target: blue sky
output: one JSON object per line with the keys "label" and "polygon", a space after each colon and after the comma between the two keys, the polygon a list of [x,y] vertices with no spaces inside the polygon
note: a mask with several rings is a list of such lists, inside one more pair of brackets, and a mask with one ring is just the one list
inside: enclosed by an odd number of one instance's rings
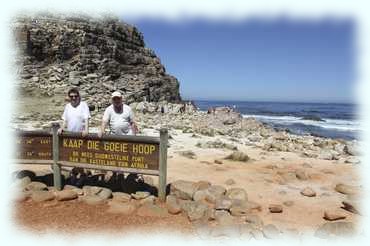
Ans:
{"label": "blue sky", "polygon": [[265,20],[261,18],[254,18],[238,22],[222,21],[209,21],[201,19],[172,22],[158,19],[142,19],[126,21],[136,26],[143,34],[146,46],[152,48],[166,68],[167,73],[175,76],[180,82],[180,93],[184,99],[267,101],[324,102],[355,102],[353,94],[355,76],[354,31],[354,23],[349,20],[339,20],[325,19],[317,21],[301,20],[294,21],[282,18],[273,20]]}

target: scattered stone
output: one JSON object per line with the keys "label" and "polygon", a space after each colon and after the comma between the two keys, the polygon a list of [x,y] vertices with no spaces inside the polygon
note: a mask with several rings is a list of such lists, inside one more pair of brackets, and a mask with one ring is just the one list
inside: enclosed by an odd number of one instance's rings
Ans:
{"label": "scattered stone", "polygon": [[188,218],[191,221],[199,220],[205,217],[206,213],[209,207],[201,203],[196,202],[192,202],[186,211]]}
{"label": "scattered stone", "polygon": [[217,159],[216,160],[215,158],[214,163],[219,164],[223,164],[223,162],[221,160]]}
{"label": "scattered stone", "polygon": [[227,211],[223,210],[215,210],[214,215],[215,219],[219,225],[229,225],[234,224],[235,220],[234,219]]}
{"label": "scattered stone", "polygon": [[205,190],[209,188],[211,185],[211,183],[207,181],[199,181],[194,184],[195,188],[197,191],[201,190]]}
{"label": "scattered stone", "polygon": [[249,157],[248,155],[244,153],[239,151],[236,151],[231,154],[225,157],[225,159],[231,160],[233,161],[248,162],[250,158]]}
{"label": "scattered stone", "polygon": [[207,195],[206,200],[211,203],[215,203],[217,199],[226,193],[226,189],[222,186],[218,185],[211,185],[207,190]]}
{"label": "scattered stone", "polygon": [[90,186],[86,185],[82,187],[82,189],[84,193],[85,196],[96,195],[102,190],[102,187],[94,186]]}
{"label": "scattered stone", "polygon": [[177,201],[177,200],[176,196],[170,195],[168,195],[166,199],[166,205],[169,213],[172,214],[179,214],[181,211],[182,210],[181,207]]}
{"label": "scattered stone", "polygon": [[198,202],[205,201],[206,201],[208,193],[207,190],[199,190],[195,192],[193,196],[193,200],[196,201],[200,201]]}
{"label": "scattered stone", "polygon": [[236,200],[247,201],[248,199],[248,198],[247,194],[245,190],[241,188],[232,188],[228,190],[227,191],[225,195],[228,198],[232,200]]}
{"label": "scattered stone", "polygon": [[301,192],[300,192],[303,196],[312,197],[316,196],[316,192],[309,187],[304,188]]}
{"label": "scattered stone", "polygon": [[357,157],[353,156],[349,156],[345,161],[345,163],[355,164],[359,164],[360,163],[360,159]]}
{"label": "scattered stone", "polygon": [[186,157],[190,159],[196,159],[196,155],[193,151],[189,150],[185,150],[187,151],[182,151],[178,152],[180,155]]}
{"label": "scattered stone", "polygon": [[144,191],[138,191],[135,193],[131,194],[131,195],[134,199],[139,200],[144,199],[150,196],[150,192]]}
{"label": "scattered stone", "polygon": [[344,219],[346,218],[346,216],[342,214],[340,214],[333,212],[325,211],[324,214],[323,218],[326,220],[332,221]]}
{"label": "scattered stone", "polygon": [[251,232],[251,233],[254,239],[255,238],[256,240],[260,240],[264,238],[264,236],[261,230],[256,229]]}
{"label": "scattered stone", "polygon": [[261,211],[261,205],[257,203],[250,201],[234,200],[234,201],[230,209],[230,211],[231,215],[236,216],[243,216],[254,211]]}
{"label": "scattered stone", "polygon": [[227,179],[225,182],[226,185],[232,185],[236,183],[235,180],[231,179]]}
{"label": "scattered stone", "polygon": [[121,202],[123,203],[130,202],[131,200],[131,195],[126,193],[120,192],[114,192],[112,193],[113,197],[113,201]]}
{"label": "scattered stone", "polygon": [[55,197],[55,196],[52,192],[43,190],[34,190],[31,195],[31,199],[36,202],[41,202],[53,200]]}
{"label": "scattered stone", "polygon": [[139,200],[139,204],[141,205],[148,204],[152,204],[152,205],[154,204],[156,199],[155,196],[151,195],[147,197]]}
{"label": "scattered stone", "polygon": [[47,185],[43,183],[39,182],[38,182],[32,181],[34,182],[28,183],[25,187],[25,191],[38,191],[47,190]]}
{"label": "scattered stone", "polygon": [[295,174],[296,174],[297,179],[302,180],[307,180],[308,178],[305,171],[303,170],[296,170]]}
{"label": "scattered stone", "polygon": [[283,211],[283,207],[280,205],[274,204],[270,204],[269,207],[269,211],[272,213],[282,213]]}
{"label": "scattered stone", "polygon": [[280,232],[275,225],[271,224],[269,224],[264,226],[262,231],[264,236],[265,236],[265,238],[271,239],[275,239],[279,236]]}
{"label": "scattered stone", "polygon": [[172,181],[170,188],[170,194],[174,195],[180,199],[189,200],[190,200],[193,198],[193,194],[196,192],[197,188],[196,184],[194,182],[182,180],[177,180],[173,182]]}
{"label": "scattered stone", "polygon": [[343,206],[340,208],[342,208],[348,211],[356,214],[360,214],[358,209],[358,205],[355,203],[351,201],[344,201],[342,202]]}
{"label": "scattered stone", "polygon": [[254,228],[256,229],[260,229],[262,228],[264,224],[262,219],[258,215],[254,214],[246,214],[245,219],[245,221],[249,224]]}
{"label": "scattered stone", "polygon": [[231,200],[227,198],[221,197],[217,199],[216,198],[215,209],[218,210],[229,210],[231,208],[232,204],[232,200]]}
{"label": "scattered stone", "polygon": [[79,198],[81,199],[81,200],[87,204],[92,205],[98,205],[105,204],[107,201],[107,199],[105,199],[97,195],[86,195]]}
{"label": "scattered stone", "polygon": [[294,204],[294,202],[292,201],[284,201],[283,204],[288,207],[295,205]]}
{"label": "scattered stone", "polygon": [[78,194],[71,189],[66,189],[68,190],[64,190],[56,192],[56,200],[61,201],[67,201],[72,200],[78,198]]}
{"label": "scattered stone", "polygon": [[357,194],[358,192],[358,187],[344,184],[340,183],[335,186],[335,190],[340,193],[344,194],[348,194],[352,195],[353,194]]}

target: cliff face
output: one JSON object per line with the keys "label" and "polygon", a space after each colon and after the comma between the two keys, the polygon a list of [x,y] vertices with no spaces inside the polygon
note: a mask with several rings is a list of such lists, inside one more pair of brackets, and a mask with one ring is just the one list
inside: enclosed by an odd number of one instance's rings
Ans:
{"label": "cliff face", "polygon": [[17,18],[14,23],[14,30],[19,53],[18,62],[20,66],[20,91],[28,94],[37,89],[42,95],[51,97],[63,94],[70,88],[74,86],[79,87],[85,100],[92,106],[103,106],[109,104],[111,91],[119,90],[125,95],[128,102],[151,101],[156,102],[161,101],[176,102],[181,101],[178,79],[165,73],[165,69],[160,60],[151,49],[145,47],[143,36],[136,28],[113,18],[70,17],[52,16],[45,16],[33,17],[27,16]]}

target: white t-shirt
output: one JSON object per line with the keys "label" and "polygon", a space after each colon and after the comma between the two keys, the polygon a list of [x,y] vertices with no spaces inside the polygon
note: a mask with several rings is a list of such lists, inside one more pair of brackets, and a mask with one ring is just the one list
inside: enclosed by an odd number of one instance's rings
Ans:
{"label": "white t-shirt", "polygon": [[81,101],[77,107],[73,107],[69,102],[65,107],[64,112],[62,116],[62,119],[67,122],[67,130],[69,131],[76,132],[80,132],[84,130],[85,126],[85,122],[87,122],[90,117],[90,114],[88,106],[85,102]]}
{"label": "white t-shirt", "polygon": [[130,123],[133,122],[134,117],[133,113],[131,109],[128,105],[124,104],[123,103],[123,108],[122,113],[116,113],[114,110],[114,106],[112,105],[106,108],[106,109],[103,116],[103,121],[110,124],[109,125],[111,134],[122,135],[132,135],[132,131]]}

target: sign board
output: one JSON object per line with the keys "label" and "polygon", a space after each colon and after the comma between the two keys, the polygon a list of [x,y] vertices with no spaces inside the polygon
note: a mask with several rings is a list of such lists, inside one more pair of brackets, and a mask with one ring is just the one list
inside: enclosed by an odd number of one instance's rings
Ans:
{"label": "sign board", "polygon": [[89,134],[88,136],[82,137],[81,133],[69,133],[57,134],[59,124],[53,124],[52,133],[41,131],[21,131],[17,132],[17,153],[16,155],[17,163],[30,164],[53,164],[54,185],[57,189],[61,189],[61,179],[60,166],[68,166],[94,169],[98,169],[155,175],[159,176],[158,195],[161,200],[165,201],[166,189],[167,161],[167,148],[168,134],[166,129],[160,129],[160,137],[132,136],[118,136],[108,135],[100,138],[95,134]]}
{"label": "sign board", "polygon": [[17,133],[17,138],[16,142],[17,146],[16,158],[22,160],[30,160],[38,162],[47,161],[50,163],[53,159],[52,146],[52,134],[47,132],[41,131],[23,131]]}
{"label": "sign board", "polygon": [[158,174],[159,166],[159,156],[160,142],[158,138],[127,136],[118,137],[116,136],[107,136],[100,138],[92,134],[85,137],[81,137],[80,134],[64,134],[59,136],[59,156],[58,160],[65,165],[76,165],[73,163],[84,164],[83,167],[92,167],[100,169],[119,170],[147,174]]}

